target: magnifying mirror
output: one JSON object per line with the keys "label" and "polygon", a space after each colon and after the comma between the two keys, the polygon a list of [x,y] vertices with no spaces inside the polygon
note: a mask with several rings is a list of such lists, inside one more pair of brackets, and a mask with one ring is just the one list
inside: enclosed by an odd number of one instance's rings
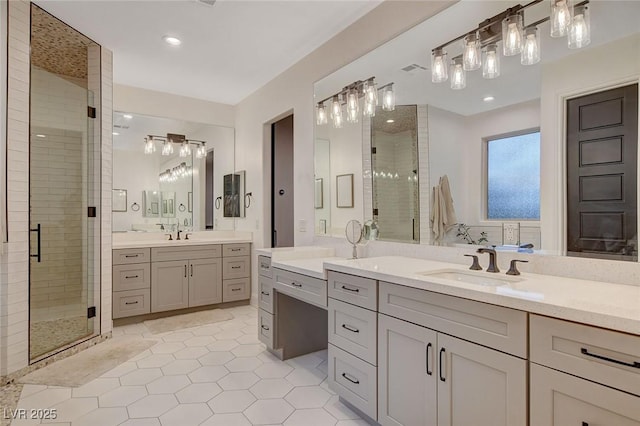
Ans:
{"label": "magnifying mirror", "polygon": [[345,235],[348,242],[353,245],[353,249],[352,258],[357,260],[357,245],[362,241],[363,235],[363,226],[359,221],[355,220],[350,220],[346,225],[345,231]]}

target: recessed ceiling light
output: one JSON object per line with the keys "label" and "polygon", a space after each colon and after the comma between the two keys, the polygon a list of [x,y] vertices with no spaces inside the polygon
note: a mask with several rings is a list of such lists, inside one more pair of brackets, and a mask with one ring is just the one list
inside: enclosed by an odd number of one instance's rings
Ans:
{"label": "recessed ceiling light", "polygon": [[393,123],[396,121],[392,119],[389,119],[385,121],[388,123]]}
{"label": "recessed ceiling light", "polygon": [[121,134],[117,132],[112,132],[112,135],[117,136]]}
{"label": "recessed ceiling light", "polygon": [[168,44],[172,45],[173,46],[178,46],[182,43],[181,40],[175,37],[166,35],[161,38]]}
{"label": "recessed ceiling light", "polygon": [[123,118],[127,119],[128,120],[133,118],[133,115],[129,114],[123,114]]}
{"label": "recessed ceiling light", "polygon": [[41,138],[46,138],[46,135],[42,134],[36,134],[36,137]]}
{"label": "recessed ceiling light", "polygon": [[483,98],[483,101],[486,102],[490,102],[494,100],[495,98],[492,96],[487,96]]}

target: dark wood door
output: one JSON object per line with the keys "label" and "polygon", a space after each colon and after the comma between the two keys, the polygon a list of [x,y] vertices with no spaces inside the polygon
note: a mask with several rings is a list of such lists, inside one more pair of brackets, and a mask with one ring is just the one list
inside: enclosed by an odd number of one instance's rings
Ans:
{"label": "dark wood door", "polygon": [[626,260],[637,260],[637,148],[638,126],[638,85],[635,84],[569,100],[567,104],[567,198],[568,254],[576,256],[615,258]]}
{"label": "dark wood door", "polygon": [[272,247],[290,247],[294,245],[294,182],[293,161],[294,149],[293,126],[293,114],[272,124]]}

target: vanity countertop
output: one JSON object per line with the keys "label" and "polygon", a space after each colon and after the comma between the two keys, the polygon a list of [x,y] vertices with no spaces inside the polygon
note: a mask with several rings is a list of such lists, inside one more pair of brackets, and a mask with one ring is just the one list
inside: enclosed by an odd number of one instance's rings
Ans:
{"label": "vanity countertop", "polygon": [[497,286],[480,285],[453,281],[423,274],[440,270],[454,270],[490,278],[507,280],[511,278],[503,273],[495,274],[479,271],[471,271],[464,265],[395,256],[385,256],[372,258],[343,260],[328,260],[323,263],[325,269],[361,276],[411,287],[474,300],[516,309],[640,335],[640,286],[635,286],[526,273],[514,278],[522,281]]}
{"label": "vanity countertop", "polygon": [[271,258],[273,262],[288,260],[302,259],[325,258],[333,257],[335,252],[333,248],[314,246],[298,246],[296,247],[262,248],[256,250],[257,254]]}
{"label": "vanity countertop", "polygon": [[173,246],[177,247],[182,246],[205,245],[214,244],[246,243],[252,243],[251,239],[239,237],[219,237],[221,238],[178,240],[151,240],[129,241],[115,241],[111,244],[113,249],[141,248],[146,247],[169,247]]}
{"label": "vanity countertop", "polygon": [[332,257],[324,257],[308,258],[285,260],[278,260],[280,261],[273,260],[271,265],[273,268],[277,268],[324,280],[326,280],[326,271],[323,266],[325,262],[344,260],[343,258],[336,257],[330,256]]}

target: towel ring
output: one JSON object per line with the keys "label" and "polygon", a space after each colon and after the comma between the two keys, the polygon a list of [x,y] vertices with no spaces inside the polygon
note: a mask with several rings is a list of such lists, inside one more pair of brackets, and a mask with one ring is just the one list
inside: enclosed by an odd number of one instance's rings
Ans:
{"label": "towel ring", "polygon": [[215,204],[215,209],[220,209],[220,208],[222,197],[220,196],[216,198],[215,201],[214,206]]}
{"label": "towel ring", "polygon": [[186,210],[186,206],[185,205],[181,203],[178,208],[178,209],[180,212],[184,212]]}
{"label": "towel ring", "polygon": [[251,203],[252,193],[250,192],[245,194],[244,199],[245,209],[247,209],[250,207]]}
{"label": "towel ring", "polygon": [[131,210],[134,211],[138,211],[140,210],[140,206],[135,201],[131,206]]}

